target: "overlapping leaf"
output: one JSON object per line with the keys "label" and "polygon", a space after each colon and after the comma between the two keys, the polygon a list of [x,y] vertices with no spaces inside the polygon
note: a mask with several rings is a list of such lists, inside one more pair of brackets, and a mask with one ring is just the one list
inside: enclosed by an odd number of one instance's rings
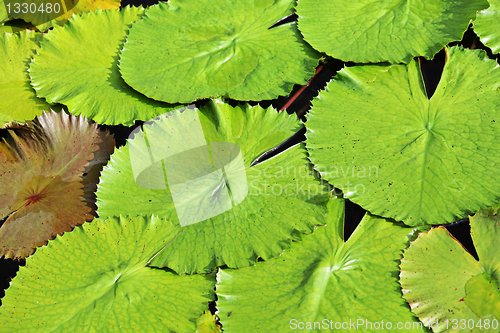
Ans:
{"label": "overlapping leaf", "polygon": [[[240,169],[235,174],[230,167],[224,166],[226,177],[231,178],[233,173],[239,179],[230,179],[243,187],[247,186],[248,191],[243,200],[229,210],[198,223],[188,225],[182,235],[151,263],[158,267],[167,266],[179,272],[198,272],[211,271],[217,266],[225,264],[231,267],[241,267],[255,263],[258,257],[268,259],[281,253],[283,249],[289,247],[292,236],[296,231],[305,232],[311,231],[313,226],[324,223],[325,206],[324,202],[329,193],[311,173],[303,147],[297,145],[277,156],[254,166],[250,166],[255,159],[284,141],[300,128],[300,122],[285,113],[278,113],[272,108],[265,110],[260,107],[238,106],[234,108],[217,100],[198,110],[198,114],[205,140],[214,152],[214,143],[235,143],[241,150],[244,162],[242,177]],[[144,142],[139,132],[136,137],[115,153],[103,171],[97,194],[98,214],[103,217],[121,214],[153,214],[179,223],[178,208],[174,203],[171,189],[162,175],[170,168],[160,169],[158,182],[151,182],[149,189],[139,186],[133,171],[132,160],[149,160],[150,150],[140,145]],[[193,136],[185,135],[185,142],[171,141],[169,135],[177,130],[179,124],[190,122],[192,118],[180,121],[184,115],[191,117],[192,113],[185,111],[154,121],[151,125],[145,126],[149,147],[175,147],[180,153]],[[191,200],[206,199],[214,205],[220,202],[225,183],[218,186],[207,180],[198,182],[187,194]],[[202,164],[202,154],[177,167],[182,171],[188,172]],[[197,212],[208,207],[203,200],[200,205],[190,210]],[[235,195],[234,188],[230,188],[234,199]]]}
{"label": "overlapping leaf", "polygon": [[147,120],[170,110],[169,105],[151,100],[129,87],[120,76],[117,65],[118,59],[117,55],[131,23],[140,18],[145,10],[135,7],[126,7],[122,11],[114,10],[98,11],[73,17],[64,27],[57,27],[46,35],[38,55],[34,59],[30,66],[30,73],[32,84],[38,95],[46,98],[50,101],[62,103],[68,106],[69,111],[77,115],[82,114],[102,124],[118,124],[133,125],[135,120]]}
{"label": "overlapping leaf", "polygon": [[253,266],[236,270],[221,269],[218,274],[216,287],[218,314],[225,332],[287,332],[294,330],[313,332],[321,332],[325,330],[340,330],[344,331],[357,330],[368,332],[379,330],[387,332],[397,331],[397,323],[409,323],[417,331],[424,331],[401,297],[396,278],[401,251],[406,247],[414,230],[371,215],[365,216],[358,227],[347,241],[343,241],[344,199],[332,199],[329,204],[329,210],[326,227],[318,227],[313,234],[302,241],[294,244],[279,257],[266,262],[260,262]]}
{"label": "overlapping leaf", "polygon": [[294,22],[268,29],[277,21],[293,13],[294,0],[228,0],[216,1],[204,0],[182,1],[174,0],[151,7],[141,21],[136,22],[131,29],[120,58],[120,70],[125,81],[135,89],[149,97],[171,103],[188,103],[194,100],[217,96],[222,96],[244,101],[273,99],[281,95],[287,95],[295,83],[304,84],[314,73],[314,68],[318,63],[319,55],[303,41]]}
{"label": "overlapping leaf", "polygon": [[462,35],[467,29],[469,22],[476,18],[476,12],[488,7],[488,0],[457,0],[453,1],[437,0],[410,1],[400,0],[387,1],[379,0],[364,0],[360,1],[340,0],[300,0],[297,5],[298,25],[306,41],[316,49],[336,58],[346,61],[363,62],[382,62],[387,61],[392,63],[409,62],[416,56],[424,56],[430,58],[449,42],[462,39]]}
{"label": "overlapping leaf", "polygon": [[500,240],[500,217],[495,209],[485,209],[470,218],[472,237],[479,258],[478,262],[442,227],[433,229],[427,233],[420,235],[405,252],[401,264],[401,283],[404,297],[410,305],[414,313],[427,325],[433,323],[435,327],[434,332],[498,332],[500,325],[500,253],[498,247]]}
{"label": "overlapping leaf", "polygon": [[[0,145],[0,218],[7,218],[0,228],[0,256],[19,258],[23,258],[31,254],[35,247],[42,245],[57,235],[70,230],[77,225],[92,219],[92,208],[85,204],[84,199],[92,205],[92,186],[88,185],[88,190],[84,192],[81,178],[84,172],[89,173],[83,178],[86,185],[97,182],[100,169],[106,162],[114,146],[114,140],[106,133],[100,132],[95,124],[91,126],[83,117],[68,116],[64,112],[58,113],[46,113],[27,125],[13,125],[5,130],[8,136]],[[95,153],[100,148],[101,152]]]}
{"label": "overlapping leaf", "polygon": [[478,13],[476,21],[474,23],[474,30],[480,38],[482,43],[491,49],[493,53],[500,53],[500,0],[489,0],[490,4],[489,8]]}
{"label": "overlapping leaf", "polygon": [[378,216],[390,217],[410,225],[435,224],[450,222],[498,202],[500,197],[500,176],[498,169],[500,158],[500,71],[496,62],[487,58],[484,51],[454,47],[449,50],[449,57],[434,95],[428,100],[417,61],[412,61],[409,65],[379,66],[359,66],[342,69],[315,101],[308,122],[307,143],[313,163],[329,183],[343,190],[348,198]]}
{"label": "overlapping leaf", "polygon": [[34,32],[25,31],[14,35],[4,33],[0,34],[0,127],[13,120],[22,122],[34,119],[37,115],[41,115],[44,110],[49,111],[50,107],[44,99],[36,97],[35,92],[31,86],[27,72],[29,62],[34,53],[38,48],[38,40],[41,39],[41,35]]}
{"label": "overlapping leaf", "polygon": [[0,324],[3,331],[12,332],[30,331],[59,332],[193,332],[196,328],[196,321],[213,297],[214,276],[179,276],[169,271],[151,268],[146,266],[151,257],[167,246],[181,228],[154,217],[127,218],[122,216],[104,221],[98,219],[49,242],[48,246],[39,248],[34,256],[27,259],[26,267],[22,268],[6,292],[0,312]]}
{"label": "overlapping leaf", "polygon": [[[29,2],[25,1],[17,2],[13,0],[0,0],[0,22],[6,20],[8,15],[12,19],[22,19],[35,25],[40,31],[44,31],[48,28],[56,25],[65,23],[72,16],[91,11],[113,9],[120,9],[120,0],[32,0]],[[2,10],[10,10],[10,16],[6,11],[2,18]],[[10,3],[10,7],[5,6]]]}

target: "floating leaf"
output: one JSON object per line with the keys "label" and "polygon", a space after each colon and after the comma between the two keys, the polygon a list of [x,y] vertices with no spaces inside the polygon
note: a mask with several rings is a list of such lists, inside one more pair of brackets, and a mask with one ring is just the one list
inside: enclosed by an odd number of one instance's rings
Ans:
{"label": "floating leaf", "polygon": [[[97,171],[107,160],[106,153],[113,150],[114,140],[107,138],[107,134],[100,133],[95,124],[91,125],[81,117],[68,116],[64,112],[58,113],[46,113],[27,125],[13,125],[7,128],[8,136],[0,145],[0,218],[7,218],[0,228],[0,256],[5,255],[6,258],[23,258],[31,254],[36,246],[40,246],[57,235],[70,230],[77,225],[92,219],[92,210],[83,202],[82,174],[93,166]],[[97,181],[95,170],[88,175],[87,182]],[[93,154],[100,146],[103,152]]]}
{"label": "floating leaf", "polygon": [[179,276],[169,271],[147,267],[148,261],[174,238],[180,228],[154,217],[143,217],[127,218],[122,216],[104,221],[96,220],[49,242],[48,246],[39,248],[34,256],[27,259],[26,267],[22,267],[6,292],[0,312],[0,324],[3,331],[84,332],[194,332],[196,320],[207,306],[208,301],[213,300],[214,277],[197,275]]}
{"label": "floating leaf", "polygon": [[400,282],[403,290],[403,296],[411,306],[413,312],[428,326],[432,322],[435,326],[434,332],[469,332],[473,331],[498,332],[500,325],[500,258],[498,248],[500,240],[500,217],[494,209],[487,209],[478,212],[475,216],[470,218],[472,237],[479,258],[478,262],[463,248],[461,244],[442,227],[432,229],[427,233],[420,235],[405,252],[401,264]]}
{"label": "floating leaf", "polygon": [[0,23],[4,22],[8,20],[8,15],[6,7],[4,5],[4,0],[0,0]]}
{"label": "floating leaf", "polygon": [[474,23],[474,30],[480,38],[482,43],[488,47],[490,47],[493,53],[500,53],[500,0],[489,0],[490,4],[489,8],[478,13],[476,21]]}
{"label": "floating leaf", "polygon": [[330,184],[343,190],[348,198],[374,214],[402,221],[409,225],[438,224],[454,221],[483,207],[497,203],[500,198],[500,176],[498,169],[500,158],[500,71],[496,62],[487,58],[484,51],[454,47],[449,50],[449,57],[434,95],[428,100],[417,61],[412,61],[409,65],[377,66],[368,65],[345,68],[329,83],[327,89],[316,98],[308,122],[307,144],[314,166]]}
{"label": "floating leaf", "polygon": [[439,0],[425,0],[414,2],[399,0],[394,1],[372,0],[355,1],[343,0],[299,0],[297,6],[298,22],[299,28],[306,41],[316,49],[336,58],[346,61],[363,62],[374,62],[409,63],[414,56],[423,56],[431,58],[448,43],[462,39],[463,34],[467,29],[470,21],[476,18],[476,12],[488,7],[488,0],[457,0],[453,1]]}
{"label": "floating leaf", "polygon": [[[74,15],[76,15],[90,11],[93,12],[99,9],[103,10],[120,8],[120,0],[33,0],[20,2],[16,0],[0,0],[0,22],[3,22],[2,17],[14,19],[22,19],[35,25],[40,31],[44,31],[58,24],[61,25]],[[11,10],[9,14],[6,10]],[[6,12],[2,16],[2,11]],[[10,7],[6,6],[10,3]]]}
{"label": "floating leaf", "polygon": [[277,21],[292,14],[295,0],[260,0],[256,1],[226,0],[219,1],[201,0],[183,1],[173,0],[166,3],[160,3],[148,10],[144,18],[133,25],[120,57],[120,70],[125,81],[135,89],[149,97],[171,103],[187,103],[200,99],[216,96],[222,96],[240,100],[260,100],[273,99],[281,95],[287,95],[295,84],[305,84],[314,73],[314,68],[318,63],[319,55],[305,43],[296,28],[295,22],[285,24],[269,29]]}
{"label": "floating leaf", "polygon": [[[169,267],[180,273],[205,272],[212,271],[217,266],[226,264],[230,267],[241,267],[255,263],[258,257],[266,259],[279,255],[283,249],[289,247],[292,235],[303,232],[311,232],[313,225],[324,224],[325,204],[329,192],[311,173],[303,146],[296,145],[281,154],[256,165],[250,166],[255,159],[284,141],[301,128],[301,124],[296,118],[269,108],[265,110],[259,106],[251,107],[247,105],[232,107],[217,100],[211,102],[197,112],[189,109],[181,113],[177,112],[153,121],[113,155],[110,162],[103,171],[97,194],[98,213],[100,217],[112,216],[124,213],[131,215],[152,214],[180,223],[186,214],[205,214],[197,221],[191,221],[183,233],[172,245],[153,260],[152,265],[158,267]],[[228,161],[219,166],[216,151],[221,143],[238,148],[241,153],[240,164]],[[171,158],[153,161],[149,156],[167,156],[165,149],[170,147],[177,151],[178,164],[171,163]],[[180,139],[172,135],[187,124],[195,124]],[[143,173],[151,172],[150,182],[141,181]],[[186,179],[172,184],[172,176]],[[220,206],[220,210],[214,214],[208,209]],[[177,191],[176,184],[187,185],[182,189]],[[213,161],[209,157],[207,143],[210,147]],[[133,170],[145,170],[138,175]],[[199,148],[191,150],[189,145]]]}
{"label": "floating leaf", "polygon": [[329,329],[360,330],[370,332],[378,330],[394,332],[398,323],[409,323],[413,331],[423,331],[422,326],[412,314],[401,297],[397,282],[398,264],[401,252],[407,245],[414,230],[371,215],[366,215],[348,240],[343,241],[344,199],[334,199],[329,202],[329,210],[326,227],[318,227],[313,234],[299,243],[295,243],[279,257],[266,262],[260,262],[253,266],[236,270],[219,269],[216,286],[218,315],[225,332],[289,332],[292,328],[312,332],[318,332]]}
{"label": "floating leaf", "polygon": [[53,102],[58,102],[67,105],[70,112],[77,115],[82,114],[101,124],[123,124],[128,126],[133,125],[135,120],[148,120],[171,109],[169,105],[151,100],[132,89],[124,82],[119,73],[117,65],[117,54],[122,44],[131,23],[142,16],[144,9],[135,7],[128,7],[121,10],[99,10],[94,13],[88,13],[73,17],[64,27],[57,27],[47,34],[41,44],[41,49],[32,62],[30,68],[31,79],[38,96],[42,96]]}
{"label": "floating leaf", "polygon": [[13,120],[22,122],[34,119],[37,115],[41,115],[44,110],[48,111],[51,107],[43,99],[36,97],[35,92],[31,86],[27,72],[29,62],[34,53],[38,48],[37,40],[41,39],[41,35],[34,32],[25,31],[18,34],[10,34],[6,33],[0,34],[0,101],[2,101],[0,108],[0,127]]}

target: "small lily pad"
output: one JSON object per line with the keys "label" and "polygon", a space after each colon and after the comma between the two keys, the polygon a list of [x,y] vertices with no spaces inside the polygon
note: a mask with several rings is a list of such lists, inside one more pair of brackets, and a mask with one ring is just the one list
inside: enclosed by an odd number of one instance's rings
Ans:
{"label": "small lily pad", "polygon": [[39,48],[38,43],[43,35],[29,31],[24,31],[17,34],[3,33],[0,34],[0,101],[2,101],[0,108],[0,127],[11,121],[17,121],[22,122],[33,119],[37,116],[41,115],[44,110],[49,111],[51,107],[44,99],[36,96],[35,90],[31,87],[27,71],[29,63],[32,57]]}
{"label": "small lily pad", "polygon": [[461,244],[442,227],[432,229],[427,233],[421,233],[405,252],[401,262],[400,283],[402,287],[403,295],[416,315],[427,325],[434,324],[434,332],[468,332],[472,331],[498,332],[500,325],[500,253],[497,246],[500,241],[500,217],[497,210],[487,209],[480,211],[470,218],[472,238],[479,258],[478,262],[463,248]]}
{"label": "small lily pad", "polygon": [[73,17],[62,27],[56,27],[45,35],[41,48],[30,65],[30,70],[31,83],[39,97],[44,97],[52,103],[60,103],[65,104],[70,112],[76,115],[82,114],[98,123],[114,125],[119,124],[130,126],[137,120],[148,120],[173,109],[170,105],[149,99],[128,86],[122,79],[118,70],[118,53],[122,46],[125,37],[131,24],[143,15],[144,9],[136,7],[127,7],[122,10],[109,10],[92,12]]}

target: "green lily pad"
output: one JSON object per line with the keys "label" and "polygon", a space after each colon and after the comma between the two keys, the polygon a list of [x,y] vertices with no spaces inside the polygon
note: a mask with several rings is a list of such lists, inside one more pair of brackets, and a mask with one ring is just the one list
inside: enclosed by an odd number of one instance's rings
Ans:
{"label": "green lily pad", "polygon": [[401,264],[400,282],[403,290],[403,296],[411,306],[413,312],[426,324],[434,323],[435,327],[434,332],[469,332],[473,331],[498,332],[500,327],[500,253],[497,246],[500,241],[500,217],[495,209],[485,209],[470,218],[472,237],[479,258],[478,262],[441,226],[419,236],[405,252]]}
{"label": "green lily pad", "polygon": [[494,54],[500,52],[500,0],[489,0],[490,4],[489,8],[478,13],[477,18],[474,22],[474,30],[480,38],[482,43],[491,49]]}
{"label": "green lily pad", "polygon": [[135,89],[151,98],[171,103],[188,103],[198,99],[221,96],[239,100],[266,100],[289,94],[294,84],[305,84],[312,75],[320,57],[309,45],[304,42],[294,22],[269,29],[277,21],[293,13],[294,0],[261,0],[251,1],[231,0],[221,1],[199,0],[183,1],[173,0],[166,3],[160,3],[150,8],[142,20],[135,23],[131,30],[120,56],[120,70],[125,81]]}
{"label": "green lily pad", "polygon": [[96,124],[90,124],[81,117],[69,116],[63,112],[59,113],[51,112],[43,115],[25,125],[11,124],[3,130],[4,138],[0,145],[0,219],[6,219],[0,228],[0,255],[9,258],[24,258],[32,253],[36,247],[43,245],[58,234],[72,230],[75,226],[91,220],[95,201],[93,191],[98,180],[101,168],[107,161],[114,147],[114,141],[108,133],[99,131]]}
{"label": "green lily pad", "polygon": [[39,248],[34,256],[27,259],[26,267],[22,267],[6,292],[0,312],[0,324],[3,331],[86,332],[193,332],[196,328],[196,321],[206,308],[209,301],[214,299],[213,293],[214,277],[200,275],[180,276],[166,270],[155,269],[146,266],[152,257],[168,245],[178,232],[180,228],[154,217],[143,217],[127,218],[122,216],[105,220],[96,220],[49,242],[48,246]]}
{"label": "green lily pad", "polygon": [[344,68],[328,85],[326,90],[315,99],[307,125],[307,146],[313,163],[324,179],[337,188],[341,188],[349,199],[376,215],[393,218],[409,225],[438,224],[454,221],[480,209],[497,203],[500,199],[500,176],[498,169],[500,158],[500,71],[496,62],[487,58],[485,51],[454,47],[449,50],[449,57],[434,95],[428,100],[417,60],[407,65],[379,66],[369,65]]}
{"label": "green lily pad", "polygon": [[52,103],[61,103],[66,105],[71,113],[77,115],[81,114],[101,124],[123,124],[128,126],[133,125],[135,120],[148,120],[171,110],[171,106],[167,104],[148,99],[128,86],[121,77],[118,70],[118,54],[131,23],[141,17],[145,11],[141,8],[135,7],[127,7],[122,10],[110,10],[93,12],[75,16],[63,27],[56,27],[46,34],[40,50],[30,65],[31,82],[39,97],[44,97]]}
{"label": "green lily pad", "polygon": [[349,239],[345,241],[343,235],[344,211],[344,199],[334,199],[329,202],[329,210],[326,227],[318,227],[313,234],[302,241],[294,244],[279,257],[266,262],[260,262],[253,266],[236,270],[222,269],[218,271],[216,288],[218,315],[225,331],[232,332],[288,332],[296,329],[309,332],[319,332],[333,330],[375,332],[373,331],[395,332],[399,326],[410,325],[411,331],[425,332],[423,325],[418,322],[401,297],[397,282],[398,265],[400,256],[416,229],[405,227],[375,216],[366,215]]}
{"label": "green lily pad", "polygon": [[333,57],[348,61],[367,63],[372,62],[409,63],[415,55],[431,58],[448,43],[461,40],[463,34],[467,29],[470,21],[476,19],[476,12],[488,7],[488,0],[457,0],[453,1],[439,0],[424,0],[416,2],[397,0],[390,1],[376,0],[351,1],[347,0],[299,0],[297,6],[298,22],[299,28],[306,41],[316,49]]}
{"label": "green lily pad", "polygon": [[42,114],[43,110],[50,111],[50,105],[43,99],[37,97],[34,90],[31,86],[27,72],[29,62],[31,58],[38,49],[38,43],[42,35],[34,32],[26,31],[17,34],[12,34],[6,33],[0,34],[0,127],[11,121],[18,121],[23,122],[27,120],[31,120]]}
{"label": "green lily pad", "polygon": [[[328,198],[328,189],[313,176],[303,146],[297,145],[274,157],[256,165],[251,165],[259,156],[283,142],[300,129],[302,123],[294,116],[277,112],[271,108],[264,110],[259,106],[251,107],[247,105],[234,107],[215,99],[199,110],[188,110],[171,114],[153,121],[113,155],[110,162],[103,170],[97,193],[98,215],[104,217],[125,213],[130,215],[153,214],[185,226],[185,230],[172,245],[153,260],[151,265],[158,267],[168,267],[180,273],[206,272],[213,271],[216,266],[242,267],[255,263],[258,258],[268,259],[277,255],[290,246],[290,239],[303,232],[311,232],[314,225],[324,224],[325,202]],[[223,144],[237,149],[241,154],[239,159],[230,157],[224,163],[217,152]],[[165,149],[172,149],[177,155],[177,162],[163,157],[171,154]],[[161,156],[153,161],[149,156]],[[207,149],[207,144],[211,150],[212,160]]]}

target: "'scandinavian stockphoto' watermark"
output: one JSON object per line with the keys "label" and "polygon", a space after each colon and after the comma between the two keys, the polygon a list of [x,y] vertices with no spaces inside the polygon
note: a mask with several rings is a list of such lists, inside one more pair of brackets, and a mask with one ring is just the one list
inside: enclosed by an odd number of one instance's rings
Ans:
{"label": "'scandinavian stockphoto' watermark", "polygon": [[[312,196],[325,194],[330,191],[335,195],[340,195],[341,191],[350,195],[354,194],[361,195],[368,193],[368,191],[363,183],[355,181],[356,179],[369,178],[378,178],[378,166],[353,166],[341,167],[333,166],[329,168],[318,168],[321,178],[317,176],[319,174],[306,165],[298,167],[294,166],[282,167],[284,166],[267,166],[262,169],[257,169],[250,175],[248,175],[249,183],[249,187],[253,190],[248,194],[256,196],[261,195],[267,196],[272,195],[279,196],[283,195],[292,196],[303,195]],[[343,183],[338,183],[331,180],[332,179],[339,178],[338,175],[346,176],[350,175],[353,181],[347,180]],[[303,181],[316,175],[318,181],[314,183]],[[330,179],[330,184],[324,179]],[[334,187],[332,190],[329,185]]]}

